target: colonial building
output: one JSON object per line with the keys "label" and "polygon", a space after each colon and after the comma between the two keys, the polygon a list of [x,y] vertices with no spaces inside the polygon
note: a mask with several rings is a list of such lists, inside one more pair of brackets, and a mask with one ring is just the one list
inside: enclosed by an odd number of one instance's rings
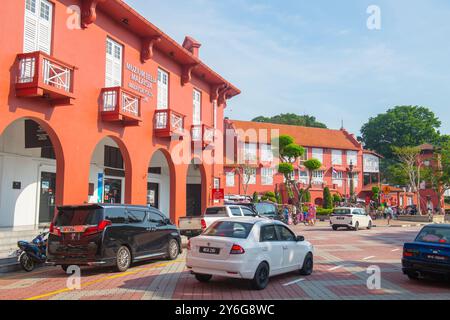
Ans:
{"label": "colonial building", "polygon": [[[277,160],[272,151],[273,147],[271,144],[278,135],[291,135],[297,143],[305,148],[305,154],[294,166],[295,170],[292,178],[298,183],[299,188],[306,188],[312,178],[311,198],[312,202],[321,205],[323,200],[323,188],[328,187],[332,193],[348,198],[350,194],[350,182],[353,178],[355,196],[360,194],[365,184],[379,183],[379,165],[380,157],[375,153],[363,150],[362,146],[355,137],[344,129],[338,130],[293,126],[231,120],[226,120],[225,128],[236,131],[236,138],[235,147],[237,156],[233,164],[226,153],[224,167],[226,178],[226,195],[233,195],[252,194],[256,192],[260,194],[271,191],[283,189],[284,176],[277,172]],[[313,158],[318,159],[322,164],[322,168],[314,172],[311,178],[303,165],[304,161]],[[240,162],[251,167],[243,171]],[[226,149],[230,149],[227,145]]]}
{"label": "colonial building", "polygon": [[[199,214],[203,208],[212,203],[211,189],[220,187],[224,182],[220,178],[223,171],[221,164],[205,163],[201,157],[214,155],[214,129],[223,130],[223,113],[228,99],[241,93],[238,89],[202,62],[199,57],[200,43],[188,36],[181,46],[121,0],[3,0],[0,15],[1,52],[0,67],[0,227],[35,225],[51,221],[56,205],[106,202],[140,204],[152,204],[176,221],[178,216]],[[199,152],[191,154],[194,146]]]}

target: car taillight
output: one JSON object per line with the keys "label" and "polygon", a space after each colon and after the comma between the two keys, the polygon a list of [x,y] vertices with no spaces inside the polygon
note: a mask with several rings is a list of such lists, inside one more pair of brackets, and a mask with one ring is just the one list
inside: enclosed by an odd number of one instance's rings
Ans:
{"label": "car taillight", "polygon": [[242,246],[234,244],[231,249],[230,254],[244,254],[245,252],[244,248]]}
{"label": "car taillight", "polygon": [[408,249],[404,249],[403,254],[404,257],[413,257],[418,256],[419,252],[416,250]]}
{"label": "car taillight", "polygon": [[201,222],[202,230],[206,230],[207,227],[206,222],[204,219],[201,219]]}
{"label": "car taillight", "polygon": [[188,240],[187,245],[187,250],[191,250],[191,244],[190,240]]}
{"label": "car taillight", "polygon": [[83,236],[86,236],[94,234],[99,233],[105,230],[107,226],[108,226],[112,225],[112,222],[108,220],[102,220],[97,226],[89,227],[84,231]]}
{"label": "car taillight", "polygon": [[61,231],[59,227],[54,226],[54,225],[53,221],[50,225],[49,229],[49,233],[56,236],[60,237],[61,235]]}

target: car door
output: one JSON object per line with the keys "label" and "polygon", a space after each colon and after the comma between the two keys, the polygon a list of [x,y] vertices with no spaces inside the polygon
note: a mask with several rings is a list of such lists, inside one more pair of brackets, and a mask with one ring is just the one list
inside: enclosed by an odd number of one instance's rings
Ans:
{"label": "car door", "polygon": [[165,216],[160,212],[156,209],[152,209],[148,212],[150,228],[149,244],[151,254],[158,255],[165,254],[166,250],[165,250],[168,243],[169,239],[172,229],[167,225]]}
{"label": "car door", "polygon": [[241,208],[243,215],[243,216],[248,217],[253,217],[257,214],[256,213],[249,209],[245,207],[241,207]]}
{"label": "car door", "polygon": [[260,242],[261,252],[263,256],[267,255],[270,260],[270,264],[271,276],[280,273],[281,271],[283,259],[283,245],[278,239],[277,233],[274,224],[266,224],[261,226],[260,233]]}
{"label": "car door", "polygon": [[241,212],[241,207],[237,206],[230,206],[229,208],[231,216],[232,217],[242,217],[243,215],[242,210]]}
{"label": "car door", "polygon": [[291,230],[286,227],[282,225],[276,225],[276,229],[279,240],[282,246],[283,252],[282,270],[287,272],[288,271],[300,268],[300,264],[302,255],[302,246],[296,241],[296,236]]}
{"label": "car door", "polygon": [[370,216],[367,213],[365,209],[360,209],[361,218],[363,222],[363,226],[366,227],[370,226],[369,225],[370,220]]}
{"label": "car door", "polygon": [[133,252],[136,258],[149,254],[150,249],[148,245],[148,240],[149,234],[148,229],[148,225],[146,217],[146,213],[144,210],[140,210],[132,208],[127,208],[127,217],[128,223],[127,227],[129,232],[130,244],[132,246]]}

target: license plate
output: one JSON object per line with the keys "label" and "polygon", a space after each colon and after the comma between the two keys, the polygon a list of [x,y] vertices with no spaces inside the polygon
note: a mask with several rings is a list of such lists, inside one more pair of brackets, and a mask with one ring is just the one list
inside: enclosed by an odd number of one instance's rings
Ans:
{"label": "license plate", "polygon": [[338,217],[337,220],[345,220],[345,218],[343,217]]}
{"label": "license plate", "polygon": [[72,241],[76,241],[80,240],[80,235],[82,234],[78,233],[65,233],[64,235],[64,239],[67,240]]}
{"label": "license plate", "polygon": [[448,258],[444,256],[434,255],[427,255],[427,259],[441,261],[446,261],[447,259]]}
{"label": "license plate", "polygon": [[218,248],[204,247],[200,247],[200,251],[201,253],[210,254],[216,254],[216,255],[220,254],[220,249]]}
{"label": "license plate", "polygon": [[85,231],[86,227],[84,226],[63,226],[65,227],[61,227],[61,232],[64,233],[81,233]]}

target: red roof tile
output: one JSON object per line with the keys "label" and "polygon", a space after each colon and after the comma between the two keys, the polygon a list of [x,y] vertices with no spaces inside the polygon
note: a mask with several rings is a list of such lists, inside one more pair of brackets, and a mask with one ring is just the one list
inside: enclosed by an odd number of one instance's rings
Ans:
{"label": "red roof tile", "polygon": [[[318,128],[304,127],[300,126],[284,125],[236,120],[228,120],[231,125],[236,129],[244,130],[245,131],[249,129],[259,130],[264,129],[268,130],[268,141],[271,141],[270,132],[272,130],[279,130],[279,135],[289,135],[295,138],[295,142],[305,147],[313,147],[330,148],[348,150],[359,150],[362,148],[356,138],[345,130],[337,130]],[[252,140],[247,138],[247,142]]]}

